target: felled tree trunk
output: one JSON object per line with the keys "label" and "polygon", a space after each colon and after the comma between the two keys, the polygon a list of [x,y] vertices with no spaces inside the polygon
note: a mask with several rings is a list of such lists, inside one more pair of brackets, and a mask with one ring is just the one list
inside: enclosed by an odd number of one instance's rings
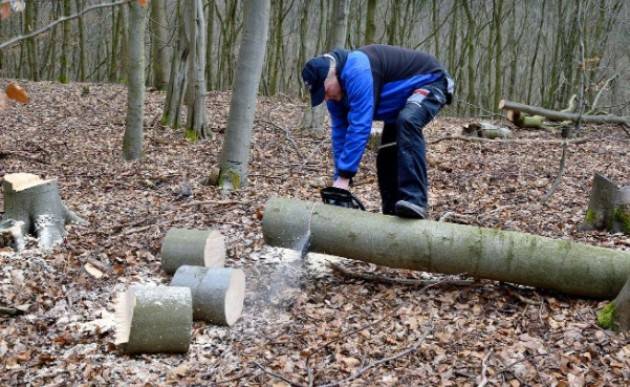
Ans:
{"label": "felled tree trunk", "polygon": [[581,122],[588,123],[604,124],[605,123],[620,124],[630,126],[630,118],[612,115],[581,115],[577,113],[555,111],[506,100],[501,100],[499,104],[499,109],[516,111],[529,114],[542,116],[550,120],[561,121],[577,121],[579,117]]}
{"label": "felled tree trunk", "polygon": [[244,273],[241,269],[221,268],[208,268],[188,265],[179,267],[170,284],[172,286],[186,287],[191,289],[193,300],[193,319],[229,326],[233,325],[241,316],[245,294],[245,278]]}
{"label": "felled tree trunk", "polygon": [[508,120],[515,124],[517,126],[521,128],[542,128],[544,119],[545,117],[538,115],[529,115],[521,112],[517,110],[507,110],[506,116]]}
{"label": "felled tree trunk", "polygon": [[274,198],[267,203],[263,221],[263,232],[266,241],[269,245],[295,249],[309,232],[311,236],[309,251],[339,256],[391,267],[449,274],[466,273],[471,276],[550,289],[573,295],[603,298],[612,298],[617,294],[630,274],[630,253],[562,240],[557,240],[529,234],[424,220],[411,220],[291,199]]}
{"label": "felled tree trunk", "polygon": [[60,197],[56,179],[42,180],[37,175],[25,173],[17,173],[4,175],[4,195],[5,219],[10,219],[21,223],[22,234],[31,234],[39,237],[39,247],[46,251],[62,240],[65,234],[65,223],[80,223],[85,222],[71,211],[67,209]]}
{"label": "felled tree trunk", "polygon": [[215,230],[193,230],[176,228],[172,228],[167,233],[162,244],[161,253],[161,263],[163,270],[170,274],[174,273],[180,266],[187,265],[210,267],[223,267],[225,262],[226,250],[224,238],[220,232]]}
{"label": "felled tree trunk", "polygon": [[609,179],[600,174],[596,173],[594,177],[589,203],[584,222],[580,226],[581,230],[586,231],[595,229],[600,230],[608,230],[612,232],[622,232],[630,235],[630,186],[620,188]]}
{"label": "felled tree trunk", "polygon": [[156,353],[160,352],[173,353],[182,353],[188,351],[192,333],[192,298],[190,289],[183,287],[149,286],[141,286],[137,285],[129,288],[126,292],[119,294],[116,303],[116,319],[117,317],[115,344],[125,353]]}
{"label": "felled tree trunk", "polygon": [[608,329],[612,329],[622,331],[630,331],[630,278],[629,278],[622,289],[614,300],[603,308],[598,314],[598,322],[601,327]]}

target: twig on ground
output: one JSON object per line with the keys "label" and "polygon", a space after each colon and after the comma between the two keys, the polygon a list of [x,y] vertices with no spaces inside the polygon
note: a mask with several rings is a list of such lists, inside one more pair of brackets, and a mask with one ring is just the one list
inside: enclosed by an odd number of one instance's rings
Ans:
{"label": "twig on ground", "polygon": [[16,308],[0,306],[0,315],[11,316],[16,316],[24,314],[24,311],[21,310]]}
{"label": "twig on ground", "polygon": [[284,132],[286,140],[290,143],[296,153],[300,158],[300,159],[304,160],[304,157],[301,152],[298,145],[297,144],[291,135],[289,130],[274,123],[270,121],[262,120],[257,120],[259,123]]}
{"label": "twig on ground", "polygon": [[540,306],[542,302],[543,301],[535,301],[520,294],[516,291],[514,291],[509,288],[505,288],[511,296],[518,298],[523,303],[535,306]]}
{"label": "twig on ground", "polygon": [[511,368],[516,365],[524,361],[528,361],[534,358],[547,355],[548,353],[544,352],[546,353],[541,353],[530,355],[525,356],[522,358],[511,363],[506,366],[502,367],[498,372],[500,374],[506,372]]}
{"label": "twig on ground", "polygon": [[433,330],[433,325],[432,325],[426,329],[423,335],[410,347],[391,356],[381,359],[366,366],[361,368],[347,378],[334,382],[317,386],[320,387],[331,387],[338,386],[353,380],[357,378],[369,370],[376,367],[407,355],[411,353],[416,351],[424,342],[426,338]]}
{"label": "twig on ground", "polygon": [[48,164],[48,163],[45,159],[35,156],[31,155],[30,152],[26,151],[16,151],[4,150],[0,150],[0,159],[7,157],[14,157],[21,158],[25,159],[44,164]]}
{"label": "twig on ground", "polygon": [[289,384],[290,386],[305,387],[304,385],[293,381],[280,374],[274,372],[267,369],[262,365],[259,363],[255,361],[251,362],[257,367],[263,371],[265,373],[271,376],[281,380]]}
{"label": "twig on ground", "polygon": [[492,349],[488,351],[488,352],[483,359],[482,362],[481,380],[477,386],[478,387],[485,387],[488,382],[487,374],[488,368],[487,362],[492,354]]}
{"label": "twig on ground", "polygon": [[433,287],[437,285],[443,285],[466,286],[473,284],[476,281],[470,280],[457,280],[453,279],[431,280],[421,280],[397,278],[382,276],[366,273],[359,273],[351,271],[336,263],[328,262],[332,269],[348,277],[370,281],[391,284],[397,284],[409,286],[429,286]]}
{"label": "twig on ground", "polygon": [[586,137],[582,138],[559,140],[554,139],[550,140],[520,139],[491,139],[479,137],[456,135],[450,135],[448,136],[444,136],[428,142],[428,144],[434,144],[448,140],[457,140],[471,142],[475,142],[495,144],[527,144],[532,145],[543,144],[572,145],[584,144],[590,140]]}

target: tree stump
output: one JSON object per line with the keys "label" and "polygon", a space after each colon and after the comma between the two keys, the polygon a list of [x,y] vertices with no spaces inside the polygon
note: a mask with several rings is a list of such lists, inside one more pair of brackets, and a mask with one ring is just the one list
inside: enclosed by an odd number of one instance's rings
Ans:
{"label": "tree stump", "polygon": [[245,277],[243,271],[239,269],[221,268],[209,268],[184,265],[179,268],[171,281],[170,285],[191,288],[193,300],[193,319],[229,326],[233,325],[239,318],[242,312],[245,293]]}
{"label": "tree stump", "polygon": [[599,312],[597,317],[599,325],[604,328],[622,331],[630,331],[630,278],[629,278],[622,289],[614,300],[608,304]]}
{"label": "tree stump", "polygon": [[583,231],[598,230],[607,230],[613,232],[622,232],[630,235],[630,186],[620,188],[614,183],[603,175],[596,173],[593,180],[592,188],[589,203],[584,222],[578,228]]}
{"label": "tree stump", "polygon": [[26,173],[16,173],[4,175],[4,194],[5,220],[11,219],[21,223],[22,234],[28,234],[35,235],[39,240],[39,247],[46,251],[62,240],[65,234],[65,223],[83,223],[84,221],[66,207],[60,197],[56,179],[43,180],[37,175]]}
{"label": "tree stump", "polygon": [[173,353],[182,353],[187,352],[192,337],[192,298],[190,289],[184,287],[144,286],[134,285],[125,292],[118,295],[115,308],[117,321],[116,328],[115,342],[124,353],[156,353],[160,352]]}
{"label": "tree stump", "polygon": [[181,265],[188,265],[208,267],[223,267],[225,262],[226,249],[223,235],[219,232],[215,230],[195,230],[176,228],[172,228],[167,233],[163,242],[161,252],[161,262],[163,270],[170,274],[174,273]]}

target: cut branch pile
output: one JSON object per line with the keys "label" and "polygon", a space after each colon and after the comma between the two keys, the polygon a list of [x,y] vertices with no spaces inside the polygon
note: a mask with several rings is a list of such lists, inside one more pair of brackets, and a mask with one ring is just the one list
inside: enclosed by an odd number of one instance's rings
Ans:
{"label": "cut branch pile", "polygon": [[512,118],[517,126],[520,119],[527,119],[521,114],[525,113],[530,115],[529,120],[538,122],[541,118],[533,118],[536,116],[541,116],[552,121],[580,121],[585,123],[602,124],[617,124],[630,126],[630,117],[612,115],[608,114],[604,115],[582,115],[578,113],[556,111],[539,107],[524,104],[507,100],[501,100],[499,104],[499,109],[511,111],[508,115],[508,119]]}

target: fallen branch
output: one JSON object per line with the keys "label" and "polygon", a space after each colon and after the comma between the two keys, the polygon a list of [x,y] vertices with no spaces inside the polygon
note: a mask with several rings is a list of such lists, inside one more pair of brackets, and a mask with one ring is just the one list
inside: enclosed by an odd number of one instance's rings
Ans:
{"label": "fallen branch", "polygon": [[449,135],[428,142],[428,144],[434,144],[448,140],[455,140],[471,142],[508,144],[529,144],[533,145],[540,144],[565,145],[563,144],[572,145],[583,144],[590,140],[587,138],[581,138],[566,140],[544,140],[522,139],[490,139],[479,137],[473,137],[457,135]]}
{"label": "fallen branch", "polygon": [[263,120],[257,120],[259,123],[281,131],[284,133],[286,139],[291,145],[296,153],[300,158],[300,159],[304,159],[304,157],[301,152],[298,145],[292,137],[289,131],[289,130],[274,123],[269,121]]}
{"label": "fallen branch", "polygon": [[282,375],[269,370],[259,363],[255,361],[251,362],[257,367],[263,371],[265,373],[271,376],[281,380],[287,383],[291,386],[300,387],[306,387],[305,385],[298,383],[295,382],[287,378]]}
{"label": "fallen branch", "polygon": [[9,157],[13,157],[22,158],[36,162],[44,164],[48,164],[48,163],[45,159],[35,156],[31,155],[29,152],[25,151],[16,151],[4,150],[0,150],[0,159]]}
{"label": "fallen branch", "polygon": [[561,121],[577,121],[579,120],[584,123],[603,124],[611,124],[630,125],[630,117],[611,115],[582,115],[578,113],[572,113],[556,111],[539,107],[524,104],[507,100],[501,100],[499,104],[499,109],[506,110],[514,110],[534,115],[540,115],[545,117],[550,120]]}
{"label": "fallen branch", "polygon": [[476,281],[468,280],[419,280],[388,277],[365,273],[359,273],[351,271],[338,264],[332,262],[328,262],[332,269],[348,277],[370,281],[391,284],[397,284],[409,286],[434,286],[438,284],[443,285],[467,286],[474,283]]}
{"label": "fallen branch", "polygon": [[358,370],[347,378],[334,382],[317,386],[320,387],[329,387],[338,386],[353,380],[357,378],[367,371],[371,369],[381,365],[397,359],[416,351],[424,342],[426,338],[433,330],[433,325],[431,325],[417,341],[410,347],[391,356],[381,359],[366,366]]}
{"label": "fallen branch", "polygon": [[492,350],[489,350],[482,360],[482,368],[481,375],[482,377],[480,383],[476,386],[479,387],[485,387],[489,381],[487,377],[487,373],[488,369],[487,363],[492,353]]}

